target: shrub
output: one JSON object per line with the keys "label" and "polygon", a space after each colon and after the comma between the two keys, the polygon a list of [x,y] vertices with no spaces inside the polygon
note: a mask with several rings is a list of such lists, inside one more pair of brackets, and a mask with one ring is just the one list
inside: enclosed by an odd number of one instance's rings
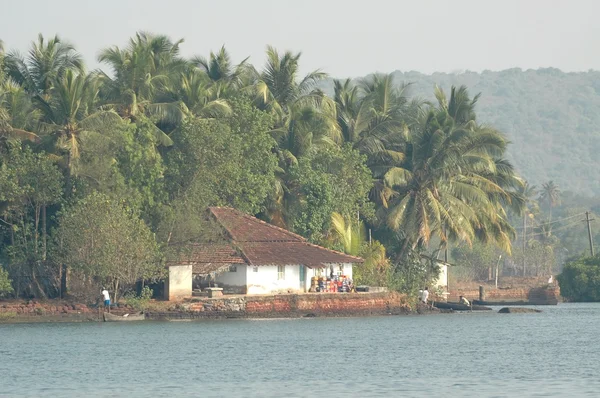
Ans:
{"label": "shrub", "polygon": [[562,296],[570,301],[583,302],[596,302],[600,301],[600,256],[593,257],[584,257],[567,263],[564,268],[562,273],[557,277],[560,287]]}

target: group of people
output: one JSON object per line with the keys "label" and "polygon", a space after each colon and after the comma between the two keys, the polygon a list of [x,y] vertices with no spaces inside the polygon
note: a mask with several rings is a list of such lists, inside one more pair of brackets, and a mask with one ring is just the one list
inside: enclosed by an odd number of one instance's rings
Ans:
{"label": "group of people", "polygon": [[[429,295],[428,287],[425,287],[423,290],[419,290],[419,301],[424,304],[427,304]],[[470,306],[471,304],[468,299],[461,295],[459,298],[459,303],[465,305]]]}

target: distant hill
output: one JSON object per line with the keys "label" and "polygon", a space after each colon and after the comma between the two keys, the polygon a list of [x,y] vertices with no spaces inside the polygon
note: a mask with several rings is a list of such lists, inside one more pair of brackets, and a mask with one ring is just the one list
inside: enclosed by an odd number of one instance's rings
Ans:
{"label": "distant hill", "polygon": [[481,93],[477,109],[478,121],[492,125],[505,133],[512,143],[508,151],[508,156],[523,177],[538,186],[549,180],[554,180],[562,191],[571,191],[587,195],[600,195],[600,72],[565,73],[557,69],[551,68],[525,71],[516,68],[498,72],[486,71],[482,73],[468,72],[456,74],[438,73],[427,75],[416,72],[403,72],[397,71],[393,73],[396,82],[412,82],[409,94],[433,101],[433,88],[436,83],[448,93],[451,85],[466,85],[472,95]]}

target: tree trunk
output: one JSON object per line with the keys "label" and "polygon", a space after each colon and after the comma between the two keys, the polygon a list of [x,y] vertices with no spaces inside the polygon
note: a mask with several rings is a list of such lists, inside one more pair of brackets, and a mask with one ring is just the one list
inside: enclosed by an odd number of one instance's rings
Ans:
{"label": "tree trunk", "polygon": [[114,298],[114,302],[117,303],[118,298],[119,280],[120,279],[116,279],[115,282]]}
{"label": "tree trunk", "polygon": [[34,222],[35,226],[34,239],[34,251],[36,254],[38,253],[39,243],[39,232],[40,212],[40,206],[36,204],[35,209]]}
{"label": "tree trunk", "polygon": [[36,295],[35,293],[36,298],[40,298],[44,299],[48,298],[43,288],[40,284],[38,279],[36,275],[35,269],[32,269],[32,284],[36,291]]}
{"label": "tree trunk", "polygon": [[523,277],[527,276],[526,275],[526,238],[527,218],[527,208],[523,217],[523,232],[522,236],[523,240],[523,261],[522,265],[523,271]]}
{"label": "tree trunk", "polygon": [[44,204],[42,207],[42,260],[44,261],[46,260],[47,252],[47,236],[46,211],[46,207]]}

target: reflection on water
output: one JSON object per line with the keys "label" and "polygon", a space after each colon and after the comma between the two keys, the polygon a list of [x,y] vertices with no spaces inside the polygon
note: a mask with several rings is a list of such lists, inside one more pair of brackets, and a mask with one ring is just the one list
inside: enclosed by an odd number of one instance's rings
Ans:
{"label": "reflection on water", "polygon": [[562,304],[555,307],[539,307],[545,312],[537,314],[512,314],[476,313],[428,316],[392,316],[388,317],[284,319],[264,321],[240,320],[172,322],[0,325],[0,396],[126,396],[135,397],[222,396],[289,397],[312,396],[336,397],[341,396],[443,396],[447,397],[520,396],[599,396],[600,347],[595,338],[600,327],[600,304]]}

